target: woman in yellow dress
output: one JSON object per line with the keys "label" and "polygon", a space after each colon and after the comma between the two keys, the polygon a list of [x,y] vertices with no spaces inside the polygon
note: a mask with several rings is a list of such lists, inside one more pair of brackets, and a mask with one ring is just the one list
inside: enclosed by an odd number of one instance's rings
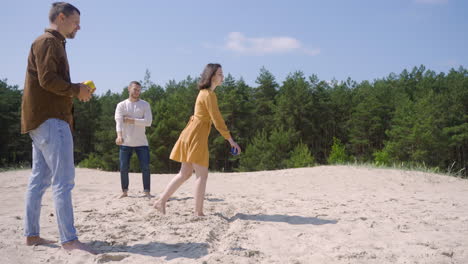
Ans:
{"label": "woman in yellow dress", "polygon": [[219,132],[230,144],[240,155],[241,149],[239,146],[232,138],[229,131],[226,126],[218,107],[217,98],[215,91],[216,87],[222,84],[224,78],[222,68],[220,64],[208,64],[205,68],[198,83],[199,93],[195,105],[194,114],[190,119],[184,130],[182,131],[178,140],[174,146],[169,158],[182,163],[180,171],[171,181],[166,187],[158,200],[154,203],[154,207],[159,211],[164,214],[167,201],[170,197],[185,181],[191,177],[193,170],[195,170],[196,177],[195,186],[195,210],[194,214],[197,216],[204,216],[203,209],[203,205],[208,174],[209,157],[208,142],[208,138],[211,128],[212,123]]}

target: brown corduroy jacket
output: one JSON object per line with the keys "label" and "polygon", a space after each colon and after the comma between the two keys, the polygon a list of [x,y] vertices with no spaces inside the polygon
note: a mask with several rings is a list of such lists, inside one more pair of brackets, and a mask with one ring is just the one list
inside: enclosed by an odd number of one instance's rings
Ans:
{"label": "brown corduroy jacket", "polygon": [[65,38],[58,31],[51,29],[46,29],[44,34],[37,38],[32,44],[29,55],[22,101],[21,118],[21,133],[26,133],[38,127],[45,121],[50,118],[56,118],[61,119],[69,123],[71,129],[73,126],[73,98],[78,96],[80,88],[79,84],[75,84],[71,83],[68,60],[65,48]]}

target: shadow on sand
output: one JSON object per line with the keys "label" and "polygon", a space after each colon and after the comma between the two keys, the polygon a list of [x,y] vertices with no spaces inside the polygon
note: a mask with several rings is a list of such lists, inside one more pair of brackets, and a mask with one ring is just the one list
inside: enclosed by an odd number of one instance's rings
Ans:
{"label": "shadow on sand", "polygon": [[[194,199],[193,197],[188,197],[180,198],[172,197],[171,199],[170,197],[168,201],[183,201],[187,200]],[[220,202],[224,201],[224,199],[216,198],[205,198],[206,201],[213,202]]]}
{"label": "shadow on sand", "polygon": [[263,221],[266,222],[282,222],[295,225],[304,225],[308,224],[313,225],[335,224],[339,221],[335,220],[330,220],[322,219],[315,217],[292,216],[286,215],[281,215],[277,214],[273,215],[257,214],[253,215],[238,213],[232,217],[228,218],[219,213],[215,214],[216,215],[228,221],[228,222],[232,222],[240,219],[241,220]]}
{"label": "shadow on sand", "polygon": [[112,261],[113,258],[125,258],[125,256],[119,255],[112,256],[111,253],[129,253],[155,257],[165,257],[166,260],[171,260],[177,258],[183,258],[198,259],[208,254],[208,249],[209,245],[206,243],[181,243],[171,244],[156,242],[152,242],[145,244],[137,244],[129,246],[125,245],[117,245],[119,244],[112,245],[107,242],[101,241],[94,241],[87,244],[95,250],[96,250],[98,254],[105,254],[105,257]]}

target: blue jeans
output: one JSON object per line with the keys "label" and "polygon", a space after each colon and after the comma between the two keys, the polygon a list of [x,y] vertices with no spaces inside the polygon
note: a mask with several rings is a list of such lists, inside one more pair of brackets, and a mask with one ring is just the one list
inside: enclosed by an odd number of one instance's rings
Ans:
{"label": "blue jeans", "polygon": [[130,146],[120,146],[119,159],[120,157],[120,166],[121,186],[123,191],[128,191],[129,182],[129,178],[128,174],[129,170],[130,160],[134,149],[139,159],[140,166],[142,173],[143,183],[143,187],[145,192],[150,192],[150,178],[149,159],[150,161],[149,146],[128,147]]}
{"label": "blue jeans", "polygon": [[33,154],[32,173],[29,180],[26,196],[26,201],[24,231],[24,236],[38,236],[40,231],[39,220],[40,222],[41,201],[44,193],[47,188],[52,185],[54,203],[61,243],[69,242],[77,239],[76,231],[74,225],[74,219],[71,192],[74,186],[75,169],[74,165],[73,146],[73,141],[70,129],[69,124],[62,120],[53,118],[45,121],[37,128],[29,132],[32,142]]}

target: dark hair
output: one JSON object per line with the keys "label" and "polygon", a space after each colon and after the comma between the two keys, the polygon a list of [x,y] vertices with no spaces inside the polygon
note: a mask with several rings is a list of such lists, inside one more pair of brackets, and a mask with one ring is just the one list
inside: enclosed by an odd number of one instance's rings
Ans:
{"label": "dark hair", "polygon": [[129,83],[129,87],[133,84],[137,85],[141,87],[141,86],[140,82],[136,81],[132,81]]}
{"label": "dark hair", "polygon": [[207,64],[203,72],[202,72],[200,80],[198,84],[198,89],[200,90],[205,89],[209,89],[211,86],[211,82],[212,78],[215,74],[218,69],[223,67],[219,64],[215,63],[211,63]]}
{"label": "dark hair", "polygon": [[54,3],[53,3],[49,13],[49,20],[51,23],[55,21],[55,20],[61,12],[62,13],[67,17],[73,14],[76,11],[80,16],[80,11],[74,6],[71,4],[64,2],[56,2]]}

